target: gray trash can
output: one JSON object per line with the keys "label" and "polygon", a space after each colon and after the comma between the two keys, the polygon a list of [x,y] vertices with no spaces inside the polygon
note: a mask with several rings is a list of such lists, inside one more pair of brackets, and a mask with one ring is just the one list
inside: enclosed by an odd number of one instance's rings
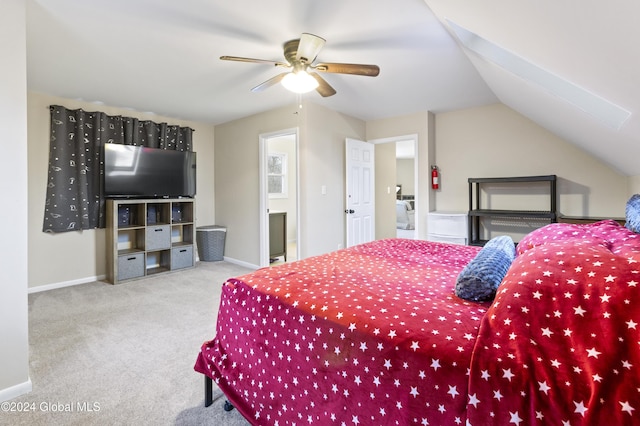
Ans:
{"label": "gray trash can", "polygon": [[202,261],[219,261],[223,260],[224,248],[226,233],[226,227],[215,225],[209,226],[196,227],[196,239],[199,258]]}

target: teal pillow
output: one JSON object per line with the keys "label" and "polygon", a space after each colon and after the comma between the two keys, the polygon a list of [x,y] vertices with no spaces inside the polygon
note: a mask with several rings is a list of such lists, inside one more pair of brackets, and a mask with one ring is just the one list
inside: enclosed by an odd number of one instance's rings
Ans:
{"label": "teal pillow", "polygon": [[495,296],[498,287],[508,270],[516,255],[515,245],[511,237],[507,236],[500,236],[494,238],[487,242],[483,248],[479,251],[475,258],[470,261],[461,272],[456,280],[455,293],[458,297],[468,300],[477,301],[483,301],[492,300]]}
{"label": "teal pillow", "polygon": [[626,220],[625,227],[630,230],[639,234],[640,230],[640,194],[634,194],[627,202],[625,212]]}

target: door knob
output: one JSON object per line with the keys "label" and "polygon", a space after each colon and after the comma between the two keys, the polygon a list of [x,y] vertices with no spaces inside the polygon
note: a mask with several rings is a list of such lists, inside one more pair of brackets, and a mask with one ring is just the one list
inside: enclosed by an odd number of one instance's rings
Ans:
{"label": "door knob", "polygon": [[346,208],[345,213],[350,214],[356,213],[355,212],[355,210],[351,209],[347,209]]}

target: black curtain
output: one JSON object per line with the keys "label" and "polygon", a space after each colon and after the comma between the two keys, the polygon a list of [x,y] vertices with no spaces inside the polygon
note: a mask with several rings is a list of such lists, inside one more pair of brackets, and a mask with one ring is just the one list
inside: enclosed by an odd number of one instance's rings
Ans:
{"label": "black curtain", "polygon": [[118,116],[110,116],[102,112],[87,112],[81,109],[71,110],[55,105],[50,107],[51,117],[49,167],[43,226],[43,232],[64,232],[105,227],[105,199],[103,193],[104,163],[103,159],[105,143],[115,143],[181,151],[192,151],[192,129],[149,121],[141,121],[135,118]]}

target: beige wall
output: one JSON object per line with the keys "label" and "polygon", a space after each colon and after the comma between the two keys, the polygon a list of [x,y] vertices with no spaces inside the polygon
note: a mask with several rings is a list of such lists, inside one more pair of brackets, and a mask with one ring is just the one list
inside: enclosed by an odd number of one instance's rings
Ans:
{"label": "beige wall", "polygon": [[101,111],[111,115],[122,115],[194,128],[193,143],[194,149],[197,153],[197,175],[196,226],[215,223],[214,208],[213,176],[214,150],[213,137],[214,129],[213,125],[169,118],[146,113],[139,113],[126,109],[55,97],[43,94],[30,92],[28,96],[28,163],[29,169],[28,192],[29,196],[28,229],[29,287],[44,289],[71,284],[91,281],[103,278],[106,274],[106,238],[104,229],[89,230],[54,234],[42,232],[43,215],[46,192],[49,146],[50,116],[49,105],[56,104],[72,109],[82,108],[88,111]]}
{"label": "beige wall", "polygon": [[[301,258],[334,250],[344,245],[344,144],[347,137],[362,139],[366,123],[306,101],[301,110],[295,105],[270,111],[216,126],[215,134],[216,146],[215,180],[216,184],[216,217],[220,225],[227,226],[225,254],[231,260],[253,266],[259,265],[260,258],[259,237],[260,228],[259,197],[259,135],[299,127],[300,232],[302,237],[299,242]],[[322,187],[326,187],[326,193],[322,195]]]}
{"label": "beige wall", "polygon": [[[426,112],[367,122],[367,140],[392,138],[399,135],[418,134],[418,151],[416,156],[418,167],[418,209],[416,219],[419,229],[418,238],[426,239],[426,215],[429,210],[449,210],[466,212],[468,208],[468,177],[522,176],[556,174],[558,178],[558,209],[561,214],[572,216],[622,217],[626,201],[631,194],[640,192],[640,177],[628,177],[620,174],[609,166],[571,144],[559,138],[502,104],[437,114]],[[430,164],[437,164],[441,174],[441,189],[437,191],[430,190]],[[381,230],[380,235],[387,235]]]}
{"label": "beige wall", "polygon": [[629,197],[630,196],[634,194],[640,193],[640,176],[630,176],[632,177],[629,177],[628,192]]}
{"label": "beige wall", "polygon": [[30,206],[27,189],[27,107],[25,2],[21,1],[4,2],[0,16],[0,51],[3,55],[0,70],[0,121],[2,154],[0,158],[0,192],[3,199],[0,220],[3,225],[2,237],[4,242],[0,247],[0,326],[0,401],[5,401],[30,391],[32,386],[29,378],[28,315],[27,293],[28,281],[28,269],[27,212]]}
{"label": "beige wall", "polygon": [[215,163],[214,167],[216,206],[215,216],[217,224],[227,227],[224,256],[228,258],[257,268],[260,262],[259,242],[260,234],[260,224],[259,207],[260,203],[259,180],[259,135],[297,127],[300,120],[293,105],[215,126]]}
{"label": "beige wall", "polygon": [[578,216],[624,216],[624,207],[629,195],[629,178],[618,173],[606,164],[554,135],[502,104],[438,114],[435,119],[435,160],[441,171],[441,190],[436,193],[435,210],[468,211],[468,177],[530,176],[554,174],[558,176],[558,209],[563,215]]}
{"label": "beige wall", "polygon": [[390,143],[381,143],[375,145],[375,235],[376,239],[392,238],[396,236],[396,199],[395,188],[397,181],[396,145],[394,141]]}
{"label": "beige wall", "polygon": [[[302,244],[302,256],[307,257],[332,251],[345,246],[345,230],[346,218],[344,211],[346,205],[345,184],[345,142],[346,138],[365,140],[365,122],[361,120],[330,110],[320,105],[309,103],[304,119],[305,124],[302,128],[301,149],[301,203],[303,210],[303,216],[301,220]],[[324,196],[321,190],[323,186],[327,189]]]}
{"label": "beige wall", "polygon": [[409,195],[415,195],[415,163],[414,159],[399,159],[395,162],[397,163],[396,170],[397,183],[402,185],[402,195],[406,196]]}

